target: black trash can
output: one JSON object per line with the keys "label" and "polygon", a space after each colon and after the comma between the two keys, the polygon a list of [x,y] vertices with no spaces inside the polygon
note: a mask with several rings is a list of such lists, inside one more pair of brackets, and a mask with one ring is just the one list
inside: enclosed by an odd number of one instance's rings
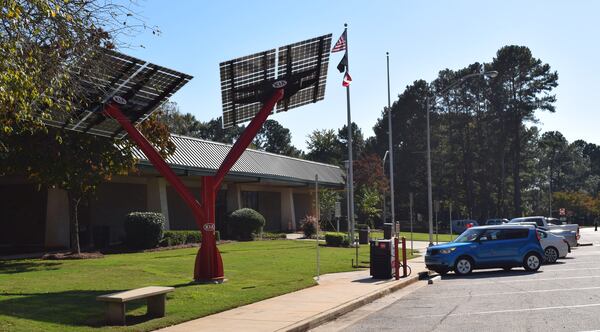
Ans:
{"label": "black trash can", "polygon": [[393,234],[394,234],[394,224],[392,223],[384,223],[383,226],[384,235],[384,239],[391,239]]}
{"label": "black trash can", "polygon": [[110,228],[111,227],[103,225],[105,226],[94,226],[93,231],[93,239],[94,247],[97,249],[105,248],[109,246],[110,234]]}
{"label": "black trash can", "polygon": [[369,242],[369,234],[370,230],[369,227],[365,227],[367,228],[362,228],[358,230],[359,238],[359,244],[368,244]]}
{"label": "black trash can", "polygon": [[392,270],[393,266],[392,261],[393,260],[392,251],[393,244],[392,240],[370,240],[370,275],[375,279],[388,279],[392,278]]}

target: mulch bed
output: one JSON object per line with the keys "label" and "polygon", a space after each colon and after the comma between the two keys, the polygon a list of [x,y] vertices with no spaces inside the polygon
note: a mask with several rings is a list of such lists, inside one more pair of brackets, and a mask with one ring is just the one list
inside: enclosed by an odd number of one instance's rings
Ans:
{"label": "mulch bed", "polygon": [[105,257],[101,252],[83,252],[79,254],[68,252],[70,253],[49,253],[42,256],[42,259],[47,260],[65,260],[86,259],[96,259]]}
{"label": "mulch bed", "polygon": [[[101,252],[97,251],[91,252],[83,252],[79,254],[69,253],[71,252],[51,253],[44,254],[41,258],[45,260],[63,260],[86,259],[93,259],[102,258],[106,255],[111,254],[136,253],[147,252],[154,252],[178,249],[200,247],[200,243],[189,243],[191,244],[186,244],[154,248],[142,250],[129,248],[123,245],[102,249]],[[225,244],[233,242],[229,240],[218,241],[218,244]]]}

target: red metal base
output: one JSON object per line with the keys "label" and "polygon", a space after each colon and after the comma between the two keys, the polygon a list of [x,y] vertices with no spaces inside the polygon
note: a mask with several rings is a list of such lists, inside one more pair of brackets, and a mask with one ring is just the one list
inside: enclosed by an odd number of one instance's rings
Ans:
{"label": "red metal base", "polygon": [[149,160],[173,187],[191,210],[202,235],[202,244],[196,257],[194,271],[194,280],[202,282],[214,282],[218,283],[224,281],[224,273],[222,259],[215,240],[215,212],[216,194],[220,189],[221,184],[225,176],[233,166],[254,138],[278,101],[283,98],[284,89],[277,89],[260,111],[250,123],[231,149],[220,167],[214,176],[202,176],[202,205],[198,202],[157,151],[120,110],[118,104],[111,102],[105,106],[104,112],[118,121],[131,138],[139,147]]}

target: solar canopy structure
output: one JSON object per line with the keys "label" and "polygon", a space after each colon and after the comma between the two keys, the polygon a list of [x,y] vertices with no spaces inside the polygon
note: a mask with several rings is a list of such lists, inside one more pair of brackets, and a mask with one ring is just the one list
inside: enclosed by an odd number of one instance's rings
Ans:
{"label": "solar canopy structure", "polygon": [[327,72],[331,42],[330,34],[276,48],[220,63],[220,68],[223,114],[223,128],[227,128],[253,119],[273,91],[273,83],[283,80],[287,83],[285,87],[285,97],[274,107],[273,112],[282,112],[324,99]]}
{"label": "solar canopy structure", "polygon": [[114,51],[101,48],[97,53],[74,69],[81,88],[81,96],[83,103],[88,107],[68,113],[63,111],[52,114],[52,119],[43,120],[46,124],[64,129],[71,130],[114,138],[121,138],[126,135],[120,124],[115,120],[102,114],[104,105],[113,99],[123,98],[127,103],[121,105],[120,109],[134,125],[141,123],[172,95],[190,80],[191,76]]}
{"label": "solar canopy structure", "polygon": [[221,72],[224,115],[223,126],[228,127],[244,121],[251,121],[230,150],[215,175],[202,177],[201,189],[202,199],[200,203],[145,137],[137,130],[136,125],[145,120],[159,105],[190,80],[191,76],[133,58],[113,51],[103,50],[79,69],[83,88],[82,97],[89,107],[65,115],[53,113],[53,119],[46,121],[51,126],[114,138],[124,137],[125,131],[176,191],[192,211],[202,235],[202,245],[196,257],[194,279],[198,281],[223,282],[224,276],[222,260],[215,239],[215,211],[216,197],[225,176],[254,138],[271,112],[280,112],[324,99],[331,34],[315,38],[222,63],[220,67]]}

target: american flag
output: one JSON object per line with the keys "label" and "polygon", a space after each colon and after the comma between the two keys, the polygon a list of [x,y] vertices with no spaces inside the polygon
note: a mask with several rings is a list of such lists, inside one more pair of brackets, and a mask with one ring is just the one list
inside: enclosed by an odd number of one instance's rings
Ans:
{"label": "american flag", "polygon": [[344,31],[336,43],[331,51],[331,53],[337,52],[341,51],[346,50],[346,31]]}

